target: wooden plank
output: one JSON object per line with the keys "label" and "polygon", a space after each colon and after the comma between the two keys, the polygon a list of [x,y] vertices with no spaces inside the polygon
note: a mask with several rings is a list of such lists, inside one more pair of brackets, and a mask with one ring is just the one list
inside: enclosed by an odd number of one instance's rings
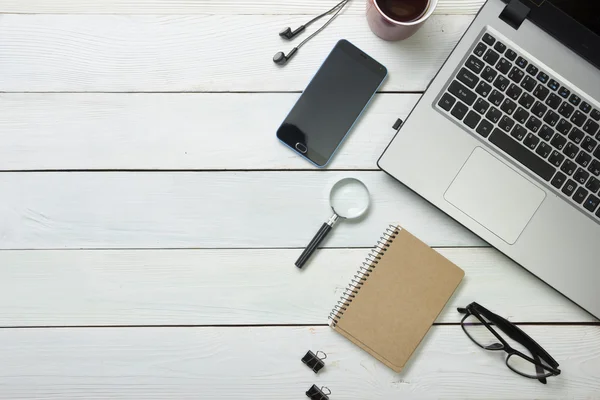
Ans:
{"label": "wooden plank", "polygon": [[[153,250],[141,251],[119,250],[75,251],[0,251],[0,327],[29,326],[193,325],[323,324],[368,251],[364,249],[322,249],[302,272],[292,265],[301,250]],[[463,316],[455,310],[475,300],[515,322],[595,322],[594,318],[520,267],[490,248],[438,249],[438,251],[465,270],[466,278],[437,320],[442,323],[458,323]]]}
{"label": "wooden plank", "polygon": [[[225,170],[238,169],[313,169],[312,165],[285,148],[275,137],[275,132],[299,96],[295,93],[258,94],[117,94],[80,93],[76,94],[0,94],[0,165],[0,170],[165,169]],[[398,117],[406,118],[420,95],[406,94],[378,94],[330,164],[327,169],[378,169],[375,163],[396,132],[391,127]]]}
{"label": "wooden plank", "polygon": [[389,223],[401,220],[405,227],[431,245],[450,246],[479,246],[482,241],[409,190],[382,172],[294,172],[150,173],[56,173],[8,173],[0,173],[0,236],[2,249],[123,248],[159,248],[304,247],[322,223],[330,217],[329,188],[340,179],[351,175],[363,180],[371,191],[371,208],[362,221],[341,223],[326,241],[326,247],[370,247]]}
{"label": "wooden plank", "polygon": [[371,33],[363,15],[343,15],[311,42],[301,49],[292,62],[282,68],[273,63],[272,56],[279,50],[289,51],[293,45],[282,40],[277,34],[284,26],[295,26],[305,22],[306,16],[245,15],[163,16],[71,15],[3,15],[0,27],[0,92],[75,92],[90,91],[113,92],[213,91],[302,91],[337,41],[345,37],[385,65],[389,71],[389,78],[382,91],[421,91],[425,89],[471,21],[473,16],[435,16],[410,40],[395,43],[385,42]]}
{"label": "wooden plank", "polygon": [[[81,0],[0,0],[0,13],[28,13],[39,14],[43,13],[60,14],[222,14],[242,15],[263,14],[280,14],[284,15],[295,14],[317,15],[337,3],[333,1],[313,0],[288,0],[284,2],[272,0],[257,1],[239,0],[218,1],[206,0],[179,0],[175,2],[168,0],[105,0],[101,1]],[[440,0],[435,14],[475,14],[486,0]],[[363,14],[366,2],[362,0],[350,1],[344,13]]]}
{"label": "wooden plank", "polygon": [[[395,373],[327,327],[277,328],[255,328],[51,329],[0,330],[1,349],[2,398],[73,399],[101,398],[106,399],[301,399],[312,384],[330,387],[333,399],[386,399],[407,398],[564,399],[595,398],[600,391],[600,331],[597,327],[529,326],[522,328],[539,342],[560,364],[562,374],[549,379],[547,385],[517,375],[504,365],[504,353],[484,351],[471,342],[458,326],[438,326],[433,327],[402,374]],[[325,367],[317,376],[299,360],[308,349],[325,351],[328,356]]]}

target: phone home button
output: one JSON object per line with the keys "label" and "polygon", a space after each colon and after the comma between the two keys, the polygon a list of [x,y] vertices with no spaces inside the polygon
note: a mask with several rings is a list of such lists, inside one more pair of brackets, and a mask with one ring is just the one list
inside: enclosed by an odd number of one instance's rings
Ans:
{"label": "phone home button", "polygon": [[307,153],[307,147],[303,144],[299,142],[297,143],[296,143],[295,147],[300,153],[305,154]]}

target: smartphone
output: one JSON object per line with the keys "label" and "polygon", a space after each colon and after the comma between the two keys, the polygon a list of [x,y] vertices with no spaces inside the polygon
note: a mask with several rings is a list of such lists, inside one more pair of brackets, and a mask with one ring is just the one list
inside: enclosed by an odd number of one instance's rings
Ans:
{"label": "smartphone", "polygon": [[365,53],[346,40],[340,40],[335,46],[304,91],[277,131],[277,138],[294,151],[318,167],[325,167],[338,148],[387,76],[387,69]]}

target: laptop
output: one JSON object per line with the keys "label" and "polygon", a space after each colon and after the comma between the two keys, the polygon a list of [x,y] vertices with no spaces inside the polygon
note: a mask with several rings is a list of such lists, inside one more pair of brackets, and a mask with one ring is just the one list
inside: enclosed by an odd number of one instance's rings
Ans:
{"label": "laptop", "polygon": [[488,0],[474,20],[378,162],[379,167],[595,316],[600,316],[600,0]]}

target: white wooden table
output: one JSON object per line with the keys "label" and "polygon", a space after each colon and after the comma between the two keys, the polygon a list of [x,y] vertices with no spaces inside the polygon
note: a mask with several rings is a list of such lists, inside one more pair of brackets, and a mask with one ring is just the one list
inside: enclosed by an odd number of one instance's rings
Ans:
{"label": "white wooden table", "polygon": [[[600,329],[599,322],[376,168],[376,160],[394,134],[391,124],[399,117],[405,118],[484,0],[441,0],[437,14],[410,41],[385,43],[369,32],[364,16],[364,0],[356,0],[332,25],[307,46],[283,69],[271,62],[274,52],[292,48],[276,35],[282,27],[299,25],[331,4],[322,0],[49,0],[0,0],[0,185],[0,399],[301,399],[313,383],[330,387],[333,399],[465,398],[600,398]],[[326,327],[328,313],[379,233],[391,222],[398,222],[467,271],[465,280],[402,374],[395,374]],[[316,170],[277,142],[274,131],[336,41],[345,37],[388,67],[389,79],[328,169]],[[503,355],[480,350],[463,335],[456,307],[476,301],[520,324],[560,362],[563,374],[544,384],[516,376],[504,366]],[[375,204],[368,218],[359,225],[341,224],[303,272],[292,264],[328,213],[327,190],[334,180],[353,175],[368,183]],[[316,376],[299,361],[308,348],[328,353],[326,369]]]}

